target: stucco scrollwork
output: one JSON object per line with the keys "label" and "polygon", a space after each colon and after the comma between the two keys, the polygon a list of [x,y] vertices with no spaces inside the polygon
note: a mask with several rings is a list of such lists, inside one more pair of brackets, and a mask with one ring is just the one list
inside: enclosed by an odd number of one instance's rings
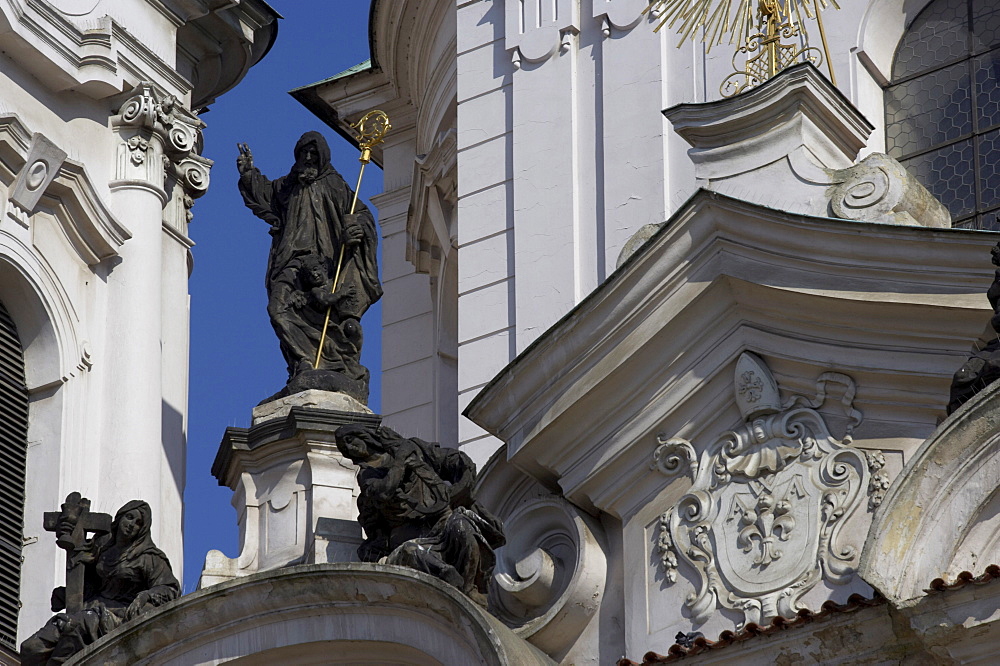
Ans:
{"label": "stucco scrollwork", "polygon": [[679,438],[669,438],[661,433],[657,439],[658,445],[653,454],[653,461],[650,466],[650,470],[655,469],[667,476],[673,476],[679,474],[686,467],[693,478],[697,476],[698,470],[697,454],[689,441]]}
{"label": "stucco scrollwork", "polygon": [[830,209],[833,216],[843,219],[904,225],[921,225],[931,227],[951,227],[951,218],[948,210],[896,160],[888,155],[875,153],[848,169],[831,172],[835,184],[829,190]]}
{"label": "stucco scrollwork", "polygon": [[578,34],[581,28],[579,3],[575,0],[524,0],[520,2],[507,2],[505,10],[505,42],[507,50],[512,52],[512,59],[515,69],[520,68],[521,59],[531,62],[542,62],[548,59],[559,50],[572,48],[574,35]]}
{"label": "stucco scrollwork", "polygon": [[[654,465],[673,471],[687,458],[695,481],[686,495],[661,516],[657,549],[667,582],[676,582],[678,561],[683,561],[697,572],[694,591],[685,602],[695,623],[704,622],[719,607],[743,612],[743,623],[760,623],[778,615],[791,616],[799,609],[798,600],[822,581],[844,585],[855,575],[861,547],[842,536],[842,527],[854,512],[865,509],[864,493],[877,491],[872,457],[850,446],[850,434],[863,417],[852,404],[856,389],[852,379],[840,373],[824,373],[817,381],[816,397],[794,396],[782,405],[776,383],[763,359],[745,352],[737,363],[733,392],[746,420],[742,426],[723,435],[695,459],[695,448],[685,440],[660,438],[661,443],[654,455]],[[828,384],[839,384],[844,388],[841,406],[848,423],[848,434],[842,439],[834,438],[818,409],[826,400]]]}
{"label": "stucco scrollwork", "polygon": [[869,507],[874,509],[880,506],[891,484],[888,476],[884,471],[886,463],[883,453],[880,451],[869,451],[866,454],[871,475],[869,490]]}
{"label": "stucco scrollwork", "polygon": [[607,560],[600,543],[603,538],[599,524],[565,500],[551,494],[529,499],[503,520],[509,537],[506,545],[497,551],[497,562],[489,594],[490,611],[518,634],[550,655],[570,647],[583,632],[601,603],[607,574]]}
{"label": "stucco scrollwork", "polygon": [[[173,95],[163,94],[151,84],[144,82],[137,86],[121,104],[113,123],[121,138],[123,150],[120,154],[128,159],[119,159],[116,176],[118,180],[142,180],[158,186],[163,186],[165,179],[173,177],[183,189],[185,195],[193,199],[199,197],[207,191],[212,161],[198,155],[202,146],[202,130],[205,124]],[[148,159],[151,149],[165,158]]]}
{"label": "stucco scrollwork", "polygon": [[657,548],[660,558],[660,563],[663,569],[666,581],[671,584],[676,583],[677,579],[677,570],[678,562],[673,539],[670,530],[670,525],[673,515],[673,509],[664,512],[660,517],[659,522],[659,532],[657,540]]}

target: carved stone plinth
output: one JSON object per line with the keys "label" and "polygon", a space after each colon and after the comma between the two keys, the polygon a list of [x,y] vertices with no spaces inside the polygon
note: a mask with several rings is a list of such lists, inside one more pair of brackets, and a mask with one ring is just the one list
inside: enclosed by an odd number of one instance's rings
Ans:
{"label": "carved stone plinth", "polygon": [[950,212],[893,157],[876,153],[859,162],[858,155],[865,147],[873,128],[860,112],[811,64],[790,67],[758,88],[723,101],[679,105],[663,111],[678,133],[691,145],[689,153],[699,187],[780,210],[809,215],[897,225],[951,227]]}
{"label": "carved stone plinth", "polygon": [[[357,548],[363,539],[358,521],[356,467],[337,450],[334,433],[342,425],[353,423],[378,426],[382,419],[358,403],[338,399],[337,395],[305,395],[319,392],[305,392],[254,409],[254,424],[249,428],[227,428],[211,471],[221,484],[235,491],[232,502],[237,512],[242,546],[237,558],[229,558],[216,549],[208,553],[199,586],[204,587],[258,572],[298,564],[357,561]],[[336,404],[342,409],[324,409],[320,407]]]}

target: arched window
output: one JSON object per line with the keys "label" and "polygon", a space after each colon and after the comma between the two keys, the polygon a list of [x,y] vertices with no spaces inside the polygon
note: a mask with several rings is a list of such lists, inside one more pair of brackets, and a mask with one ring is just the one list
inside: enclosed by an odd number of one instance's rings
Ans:
{"label": "arched window", "polygon": [[28,395],[26,390],[23,354],[16,328],[5,307],[0,302],[0,642],[16,651],[17,620],[19,611],[19,598],[23,525],[25,474],[28,420]]}
{"label": "arched window", "polygon": [[892,81],[885,93],[887,152],[905,165],[951,212],[954,226],[1000,230],[1000,4],[995,0],[935,0],[917,16],[898,47],[892,73]]}

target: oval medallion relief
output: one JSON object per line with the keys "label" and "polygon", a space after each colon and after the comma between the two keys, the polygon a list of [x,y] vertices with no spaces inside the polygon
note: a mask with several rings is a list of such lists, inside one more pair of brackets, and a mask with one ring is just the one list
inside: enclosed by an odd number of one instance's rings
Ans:
{"label": "oval medallion relief", "polygon": [[28,170],[26,175],[25,184],[28,190],[33,191],[37,190],[44,182],[48,173],[48,166],[46,162],[42,160],[38,160],[31,165]]}

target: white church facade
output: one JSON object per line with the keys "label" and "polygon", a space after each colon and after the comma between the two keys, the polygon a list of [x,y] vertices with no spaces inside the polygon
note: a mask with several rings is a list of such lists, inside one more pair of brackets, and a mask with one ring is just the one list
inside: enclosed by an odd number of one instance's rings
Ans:
{"label": "white church facade", "polygon": [[[993,342],[990,250],[1000,238],[1000,9],[990,0],[846,0],[802,21],[814,59],[750,81],[732,45],[681,39],[670,22],[683,2],[634,0],[372,0],[369,61],[291,93],[339,134],[354,141],[350,124],[375,107],[387,112],[394,128],[373,156],[384,172],[384,192],[373,199],[383,242],[383,415],[329,399],[255,411],[252,427],[227,429],[212,473],[233,491],[242,535],[238,556],[209,553],[198,590],[123,626],[77,655],[75,664],[359,663],[450,664],[865,663],[988,663],[1000,649],[999,525],[1000,387],[989,385],[948,414],[952,377],[971,355]],[[5,60],[10,98],[0,160],[5,206],[0,231],[2,325],[18,333],[27,387],[27,463],[59,471],[59,488],[28,482],[25,515],[50,509],[88,469],[109,464],[83,456],[91,438],[151,441],[162,464],[142,488],[157,487],[161,547],[179,563],[179,512],[183,427],[185,378],[166,357],[186,359],[187,322],[162,317],[163,309],[186,298],[185,204],[207,185],[207,166],[196,151],[197,109],[233,84],[266,50],[275,15],[265,5],[243,2],[221,10],[242,21],[240,65],[201,92],[179,85],[200,60],[123,85],[54,65],[50,90],[25,90],[21,60]],[[374,423],[463,450],[479,464],[478,498],[506,524],[486,608],[436,578],[399,567],[357,562],[357,485],[331,434],[343,422]],[[143,327],[161,321],[163,349],[110,349],[95,321],[133,326],[140,306]],[[83,427],[84,404],[115,404],[117,390],[136,403],[135,419]],[[37,589],[55,585],[58,562],[36,558],[26,531],[24,571],[44,570]],[[161,380],[156,394],[121,368],[139,362]],[[79,148],[61,134],[76,123],[90,129],[93,141]],[[104,510],[138,490],[100,488]],[[89,110],[66,122],[62,89]],[[19,622],[39,626],[48,613],[26,605]],[[789,29],[782,43],[801,50],[806,36]],[[181,165],[203,166],[203,180],[192,183]],[[174,129],[190,130],[191,144],[174,143]],[[155,258],[163,270],[132,275]]]}
{"label": "white church facade", "polygon": [[180,572],[182,557],[182,504],[185,476],[188,365],[190,240],[187,233],[190,206],[208,188],[211,162],[200,156],[202,123],[197,113],[235,85],[268,50],[276,33],[277,14],[265,3],[96,1],[0,2],[0,186],[0,319],[3,329],[3,523],[0,607],[0,659],[12,664],[18,644],[49,619],[48,596],[65,579],[65,552],[54,548],[53,534],[42,531],[42,514],[57,507],[71,491],[86,489],[97,511],[110,512],[135,497],[145,497],[157,517],[155,538]]}

